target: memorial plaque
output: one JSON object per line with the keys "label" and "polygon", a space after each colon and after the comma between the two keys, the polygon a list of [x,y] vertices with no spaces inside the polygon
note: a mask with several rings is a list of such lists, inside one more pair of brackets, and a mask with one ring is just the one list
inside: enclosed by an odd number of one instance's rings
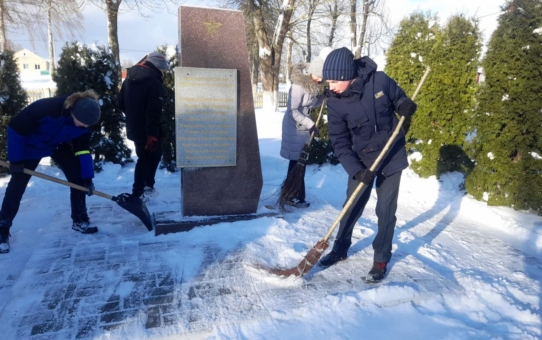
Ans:
{"label": "memorial plaque", "polygon": [[[212,84],[216,69],[237,71],[236,144],[236,153],[235,166],[203,167],[181,167],[181,186],[182,212],[183,216],[201,215],[206,216],[251,214],[256,212],[263,183],[249,66],[249,60],[242,11],[182,6],[179,9],[179,28],[180,66],[184,68],[197,68],[206,69],[209,87],[201,89],[198,98],[214,98],[223,94],[218,94],[216,86]],[[185,89],[176,87],[176,94]],[[181,134],[177,138],[186,137]]]}
{"label": "memorial plaque", "polygon": [[190,68],[176,67],[175,72],[175,86],[177,90],[175,95],[176,125],[176,158],[178,167],[207,167],[236,166],[237,122],[237,70]]}

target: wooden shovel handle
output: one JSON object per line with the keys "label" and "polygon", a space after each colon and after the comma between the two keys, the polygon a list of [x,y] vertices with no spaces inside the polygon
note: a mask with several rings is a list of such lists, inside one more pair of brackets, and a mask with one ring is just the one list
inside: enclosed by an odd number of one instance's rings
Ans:
{"label": "wooden shovel handle", "polygon": [[[88,188],[63,180],[44,174],[31,170],[25,168],[23,172],[29,175],[38,177],[47,180],[63,185],[68,186],[72,188],[86,192],[88,192]],[[112,200],[113,196],[94,190],[93,194],[98,196]],[[3,160],[0,160],[0,165],[4,167],[9,168],[9,163]]]}
{"label": "wooden shovel handle", "polygon": [[[338,216],[322,240],[326,242],[329,238],[336,227],[340,222],[346,213],[346,212],[357,198],[360,192],[364,189],[366,185],[364,183],[360,183],[355,190],[351,195]],[[382,159],[386,156],[388,151],[401,129],[405,119],[404,115],[400,119],[396,128],[377,158],[374,162],[372,166],[370,167],[370,171],[375,171],[378,167]],[[430,71],[430,67],[427,67],[425,72],[412,97],[412,100],[414,100],[419,92],[424,82]]]}

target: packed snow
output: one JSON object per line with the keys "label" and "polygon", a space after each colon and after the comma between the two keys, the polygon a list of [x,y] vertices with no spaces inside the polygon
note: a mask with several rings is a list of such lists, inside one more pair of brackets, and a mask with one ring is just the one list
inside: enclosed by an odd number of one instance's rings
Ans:
{"label": "packed snow", "polygon": [[[323,236],[339,213],[345,198],[347,176],[341,166],[310,165],[306,174],[307,199],[312,205],[307,209],[285,213],[283,218],[270,217],[197,228],[188,232],[158,236],[148,233],[135,217],[119,212],[109,220],[101,220],[98,235],[80,235],[70,230],[68,188],[32,177],[11,232],[12,252],[0,256],[0,288],[0,305],[1,334],[14,334],[13,324],[7,321],[16,314],[12,311],[32,305],[23,288],[35,284],[26,269],[39,262],[41,251],[56,239],[86,246],[112,240],[128,246],[132,242],[178,242],[183,244],[184,275],[191,279],[197,275],[205,255],[189,246],[212,242],[222,249],[243,252],[244,258],[234,269],[252,279],[255,295],[269,285],[302,298],[291,302],[270,294],[261,294],[258,299],[268,316],[259,318],[247,311],[245,320],[210,325],[212,331],[201,337],[215,339],[361,339],[542,339],[541,303],[542,299],[542,217],[503,207],[491,207],[467,195],[463,189],[463,176],[458,173],[445,174],[439,178],[422,179],[410,170],[403,171],[392,259],[388,276],[382,283],[349,290],[330,287],[326,291],[302,288],[328,277],[341,282],[359,281],[371,265],[372,253],[371,242],[377,227],[375,211],[376,195],[374,191],[364,213],[354,231],[352,247],[347,260],[325,270],[315,267],[306,277],[281,279],[253,268],[255,261],[270,266],[291,267],[297,265],[310,248]],[[268,112],[257,110],[256,115],[264,183],[258,213],[270,212],[264,206],[273,204],[289,163],[279,156],[283,112]],[[161,196],[147,205],[152,212],[180,209],[180,174],[158,170],[156,187]],[[94,181],[97,190],[113,194],[130,191],[133,178],[134,163],[123,166],[106,164]],[[110,332],[98,336],[94,339],[121,339],[176,338],[171,332],[162,334],[136,327],[127,327],[120,336]],[[62,173],[44,158],[37,170],[62,179]],[[179,266],[179,261],[172,249],[171,256],[154,258],[154,265]],[[131,293],[134,283],[124,283],[110,289],[121,298]],[[98,207],[108,201],[94,195],[87,200],[89,207]],[[0,193],[3,197],[9,177],[0,178]],[[215,307],[202,305],[201,312],[212,314]],[[239,302],[231,301],[232,311],[243,307]],[[114,282],[115,277],[105,273],[104,282]]]}

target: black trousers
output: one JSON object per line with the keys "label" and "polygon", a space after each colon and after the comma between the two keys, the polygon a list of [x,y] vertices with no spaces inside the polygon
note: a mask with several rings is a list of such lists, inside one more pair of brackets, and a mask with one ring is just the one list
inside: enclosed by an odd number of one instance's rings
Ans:
{"label": "black trousers", "polygon": [[[11,178],[7,186],[0,214],[0,219],[5,227],[10,227],[19,209],[21,200],[31,176],[23,173],[12,173]],[[70,143],[63,143],[54,151],[51,157],[64,173],[68,181],[77,184],[82,185],[80,164],[79,159],[75,156]],[[81,222],[89,220],[86,205],[86,193],[76,189],[70,188],[71,217],[74,222]],[[24,164],[25,168],[32,170],[36,169],[41,159],[25,159]]]}
{"label": "black trousers", "polygon": [[154,187],[155,181],[155,175],[162,156],[162,140],[158,139],[158,145],[155,151],[150,152],[145,149],[146,140],[142,141],[134,141],[136,152],[138,159],[135,167],[133,188],[132,193],[136,196],[142,196],[145,186]]}
{"label": "black trousers", "polygon": [[[401,176],[402,172],[398,172],[388,177],[379,174],[376,179],[376,187],[377,199],[376,212],[378,219],[378,231],[372,243],[374,251],[374,262],[389,262],[391,258],[392,242],[396,221],[397,202]],[[333,251],[342,254],[346,254],[351,244],[351,239],[354,226],[362,214],[371,194],[371,187],[368,187],[363,193],[351,206],[347,211],[340,224],[338,233],[334,244]],[[359,184],[360,183],[349,176],[346,202]]]}
{"label": "black trousers", "polygon": [[[303,169],[303,174],[302,183],[298,197],[296,197],[299,201],[304,202],[306,197],[305,188],[305,183],[304,179],[306,170],[306,166],[304,166]],[[288,168],[288,173],[294,168],[298,161],[296,160],[290,160]]]}

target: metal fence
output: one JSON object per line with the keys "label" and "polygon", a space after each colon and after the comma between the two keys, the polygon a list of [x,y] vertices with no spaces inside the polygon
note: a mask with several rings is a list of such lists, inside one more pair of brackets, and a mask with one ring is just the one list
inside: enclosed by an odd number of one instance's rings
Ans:
{"label": "metal fence", "polygon": [[[262,108],[263,106],[263,92],[258,92],[253,96],[254,98],[254,104],[255,108]],[[287,106],[288,94],[287,92],[280,92],[279,90],[278,95],[279,107],[285,107]]]}
{"label": "metal fence", "polygon": [[27,89],[25,90],[28,96],[28,102],[31,103],[37,100],[44,98],[49,98],[54,96],[55,94],[55,89],[47,88],[41,88],[39,89]]}

